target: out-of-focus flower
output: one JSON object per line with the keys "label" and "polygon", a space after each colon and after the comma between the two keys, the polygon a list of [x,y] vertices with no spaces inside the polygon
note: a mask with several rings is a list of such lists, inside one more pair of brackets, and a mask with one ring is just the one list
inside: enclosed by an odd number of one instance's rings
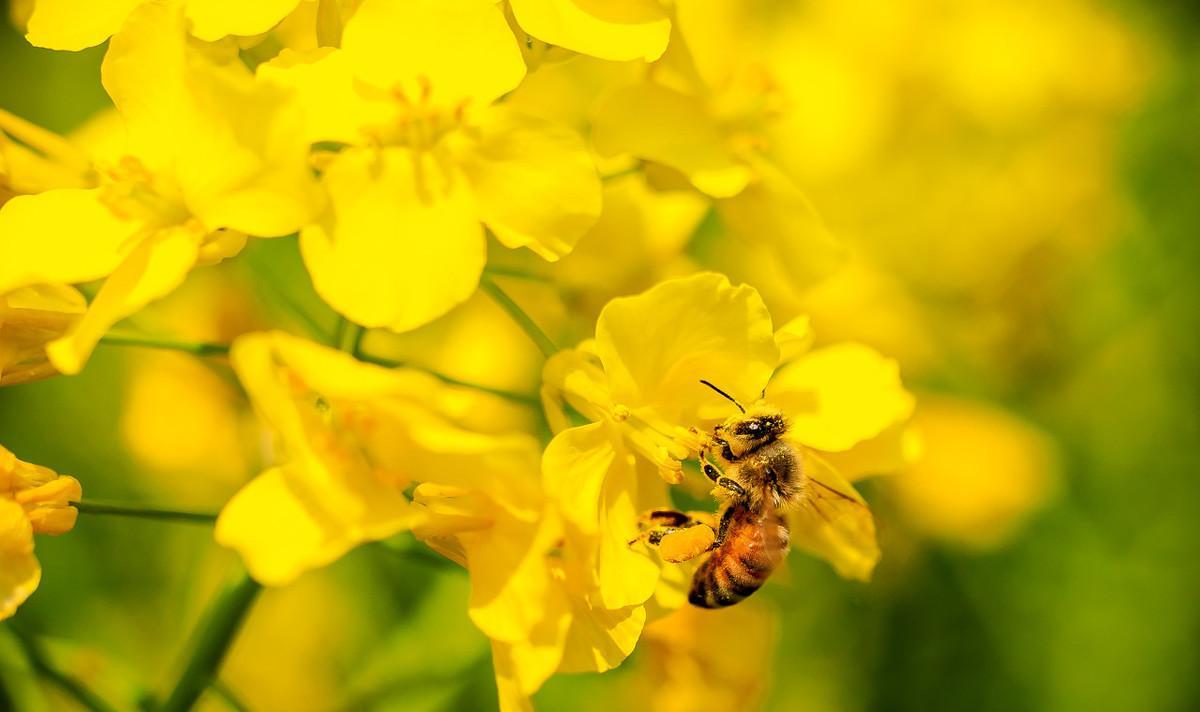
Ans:
{"label": "out-of-focus flower", "polygon": [[[36,46],[60,50],[78,50],[100,44],[118,32],[128,17],[151,0],[105,0],[101,2],[89,2],[85,0],[31,0],[32,8],[23,24],[28,41]],[[265,32],[296,8],[299,0],[257,0],[251,3],[232,3],[227,0],[177,0],[173,3],[181,7],[194,35],[206,41],[215,41],[230,35],[252,36]]]}
{"label": "out-of-focus flower", "polygon": [[90,161],[77,149],[60,137],[12,114],[0,109],[0,207],[15,196],[36,193],[55,188],[81,188],[94,186],[95,177]]}
{"label": "out-of-focus flower", "polygon": [[0,620],[10,617],[38,586],[41,578],[41,569],[34,555],[34,534],[59,535],[70,531],[76,522],[77,510],[69,503],[80,500],[82,493],[79,482],[73,477],[61,476],[46,468],[19,460],[12,453],[0,445]]}
{"label": "out-of-focus flower", "polygon": [[662,186],[688,184],[711,198],[723,226],[748,251],[767,253],[783,266],[795,288],[802,288],[830,274],[842,257],[841,245],[830,235],[803,194],[770,157],[764,131],[782,109],[777,88],[764,63],[756,60],[754,37],[744,36],[739,25],[730,20],[727,4],[686,2],[676,6],[677,30],[667,55],[647,73],[646,80],[612,91],[595,111],[593,140],[601,156],[629,155],[651,163],[650,172]]}
{"label": "out-of-focus flower", "polygon": [[1056,452],[1049,438],[1030,424],[993,405],[945,396],[923,397],[912,422],[920,444],[916,461],[889,482],[902,512],[915,528],[927,535],[981,549],[993,548],[1004,543],[1028,515],[1044,504],[1056,489]]}
{"label": "out-of-focus flower", "polygon": [[271,236],[292,233],[319,208],[321,198],[307,166],[306,145],[286,141],[300,113],[284,91],[261,84],[237,64],[217,64],[189,46],[181,9],[151,2],[134,10],[110,46],[102,70],[105,86],[127,124],[133,153],[101,171],[100,186],[87,189],[59,189],[13,198],[0,209],[0,293],[35,284],[70,284],[108,277],[86,314],[69,333],[46,347],[51,361],[62,373],[78,373],[107,327],[176,287],[197,264],[217,261],[240,251],[247,235]]}
{"label": "out-of-focus flower", "polygon": [[[466,300],[474,292],[486,259],[485,225],[508,248],[526,247],[549,261],[564,255],[600,212],[600,182],[582,140],[572,131],[492,103],[519,83],[526,71],[514,38],[497,6],[477,0],[423,0],[401,3],[366,0],[346,26],[341,48],[304,53],[286,52],[258,69],[263,79],[296,89],[308,110],[307,140],[346,144],[337,155],[325,155],[323,180],[330,197],[330,211],[301,232],[302,252],[318,293],[331,305],[359,324],[402,331],[424,324]],[[398,45],[396,36],[410,37]]]}
{"label": "out-of-focus flower", "polygon": [[60,285],[39,285],[20,288],[6,294],[0,294],[0,386],[24,383],[55,375],[57,372],[47,359],[45,348],[46,344],[60,337],[70,329],[86,310],[87,304],[82,294],[72,287]]}
{"label": "out-of-focus flower", "polygon": [[768,689],[778,636],[778,621],[771,610],[752,600],[733,607],[717,610],[685,607],[647,626],[641,639],[639,657],[623,692],[631,708],[653,709],[662,712],[689,712],[699,709],[758,709]]}
{"label": "out-of-focus flower", "polygon": [[584,0],[508,0],[508,5],[521,29],[541,41],[605,60],[622,61],[641,59],[648,61],[657,60],[667,48],[671,32],[671,20],[659,0],[623,0],[601,3]]}
{"label": "out-of-focus flower", "polygon": [[[223,361],[151,349],[139,349],[125,354],[130,364],[125,401],[120,415],[120,429],[126,448],[144,467],[140,469],[157,497],[188,504],[221,503],[255,471],[260,427],[236,383],[226,374]],[[265,323],[244,283],[231,277],[230,270],[223,268],[194,272],[180,289],[138,314],[138,330],[187,342],[227,344],[242,334],[262,329]],[[163,418],[165,412],[173,413],[171,418]]]}
{"label": "out-of-focus flower", "polygon": [[[835,518],[826,519],[809,510],[792,512],[793,543],[828,559],[842,575],[868,578],[879,555],[870,514],[848,482],[816,453],[845,456],[859,447],[874,447],[876,439],[893,437],[912,410],[912,398],[901,386],[896,365],[862,345],[848,343],[806,353],[811,340],[804,322],[793,322],[774,334],[769,313],[755,290],[746,286],[732,287],[724,276],[708,273],[665,282],[640,295],[611,301],[597,320],[596,339],[553,356],[545,367],[543,395],[556,436],[546,450],[543,463],[547,490],[558,499],[568,523],[568,535],[591,553],[600,596],[606,607],[638,605],[648,601],[658,583],[659,565],[627,545],[637,534],[637,517],[644,511],[669,504],[661,482],[640,465],[651,462],[664,480],[675,484],[683,479],[682,463],[698,445],[688,428],[716,422],[731,406],[699,382],[706,379],[749,404],[763,397],[781,408],[790,421],[790,437],[802,446],[811,475],[847,494]],[[571,427],[564,410],[567,405],[593,423]]]}

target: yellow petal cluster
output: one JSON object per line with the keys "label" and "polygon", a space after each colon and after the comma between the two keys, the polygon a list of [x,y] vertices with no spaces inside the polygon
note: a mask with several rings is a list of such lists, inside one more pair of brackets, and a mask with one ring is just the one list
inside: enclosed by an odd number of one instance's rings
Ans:
{"label": "yellow petal cluster", "polygon": [[[838,515],[832,518],[807,509],[791,513],[794,545],[826,558],[845,577],[868,578],[879,555],[871,517],[847,478],[897,469],[901,460],[875,470],[839,472],[826,458],[854,456],[856,450],[881,447],[878,441],[899,438],[913,408],[913,398],[901,385],[897,364],[858,344],[843,344],[807,352],[803,322],[788,324],[776,334],[769,313],[754,288],[732,285],[721,274],[705,273],[664,282],[640,295],[612,300],[599,315],[595,339],[553,357],[545,368],[543,394],[551,422],[560,431],[547,448],[543,462],[547,490],[560,501],[569,533],[589,547],[605,605],[640,605],[650,599],[659,580],[660,564],[626,545],[637,536],[637,515],[669,504],[662,481],[677,483],[684,479],[682,461],[693,456],[695,441],[687,429],[721,420],[731,405],[699,383],[707,379],[748,404],[763,398],[781,408],[794,425],[790,437],[805,448],[812,473],[845,496],[832,504]],[[594,422],[571,427],[567,412],[571,410]]]}
{"label": "yellow petal cluster", "polygon": [[75,478],[59,475],[49,469],[22,461],[4,447],[0,445],[0,620],[10,617],[37,587],[41,579],[41,569],[34,555],[34,534],[59,535],[68,532],[74,527],[77,511],[71,504],[81,498],[81,486]]}

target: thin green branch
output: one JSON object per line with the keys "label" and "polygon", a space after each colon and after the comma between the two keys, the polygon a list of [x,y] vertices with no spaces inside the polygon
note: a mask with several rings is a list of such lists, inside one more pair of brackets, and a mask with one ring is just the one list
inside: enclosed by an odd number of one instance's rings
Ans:
{"label": "thin green branch", "polygon": [[109,515],[167,521],[174,521],[203,524],[213,524],[217,518],[216,513],[178,510],[112,503],[90,500],[86,500],[72,503],[81,514],[96,515]]}
{"label": "thin green branch", "polygon": [[547,283],[551,282],[551,278],[547,276],[516,268],[493,265],[487,265],[484,269],[484,274],[495,276],[512,278],[543,283]]}
{"label": "thin green branch", "polygon": [[214,679],[211,685],[212,691],[234,712],[250,712],[250,708],[224,683],[218,679]]}
{"label": "thin green branch", "polygon": [[429,374],[447,384],[475,390],[527,405],[540,406],[540,400],[535,396],[477,383],[460,379],[420,365],[363,354],[358,357],[363,362],[390,368],[409,368]]}
{"label": "thin green branch", "polygon": [[338,345],[341,350],[351,354],[356,358],[360,358],[361,354],[361,345],[366,332],[365,328],[357,324],[346,321],[347,326],[341,335],[341,340]]}
{"label": "thin green branch", "polygon": [[9,625],[10,629],[21,646],[32,668],[39,674],[55,685],[89,712],[116,712],[116,708],[109,704],[89,689],[80,681],[55,667],[37,641],[29,634],[17,627]]}
{"label": "thin green branch", "polygon": [[484,291],[516,322],[535,344],[544,356],[548,358],[558,352],[558,348],[554,343],[523,309],[488,276],[481,276],[480,288]]}
{"label": "thin green branch", "polygon": [[198,356],[214,356],[227,355],[230,349],[229,345],[224,344],[201,342],[189,342],[154,336],[117,332],[111,332],[100,339],[101,344],[117,346],[128,346],[178,351]]}
{"label": "thin green branch", "polygon": [[239,571],[237,577],[212,600],[196,631],[184,669],[176,685],[159,712],[186,712],[191,709],[204,691],[213,683],[227,653],[262,587],[244,571]]}

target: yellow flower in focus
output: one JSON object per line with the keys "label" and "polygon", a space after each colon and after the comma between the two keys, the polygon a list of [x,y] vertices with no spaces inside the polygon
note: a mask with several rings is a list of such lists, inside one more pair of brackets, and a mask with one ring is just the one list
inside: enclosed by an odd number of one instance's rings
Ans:
{"label": "yellow flower in focus", "polygon": [[[79,50],[100,44],[119,31],[128,16],[141,7],[151,3],[147,0],[103,0],[99,2],[84,0],[31,0],[32,8],[23,24],[28,41],[36,46],[60,50]],[[266,32],[296,7],[300,0],[257,0],[247,3],[224,0],[180,0],[177,4],[182,6],[193,35],[203,40],[215,41],[230,35],[250,36]]]}
{"label": "yellow flower in focus", "polygon": [[300,116],[285,92],[259,83],[237,64],[218,65],[190,46],[181,9],[151,2],[133,11],[119,34],[113,38],[102,69],[104,85],[125,120],[133,153],[113,165],[101,167],[99,187],[52,190],[13,198],[0,209],[0,293],[36,284],[70,284],[108,277],[86,314],[67,334],[46,347],[51,361],[64,374],[81,370],[97,340],[116,322],[177,287],[195,265],[222,260],[240,250],[247,235],[270,236],[292,233],[318,210],[321,198],[307,166],[305,145],[286,141]]}
{"label": "yellow flower in focus", "polygon": [[54,375],[58,373],[48,361],[45,350],[46,344],[60,337],[71,328],[88,307],[83,295],[72,287],[59,285],[39,285],[20,288],[6,294],[0,294],[0,386],[25,383]]}
{"label": "yellow flower in focus", "polygon": [[34,555],[34,534],[59,535],[72,530],[78,513],[69,503],[80,500],[82,493],[79,482],[73,477],[61,476],[46,468],[21,461],[0,445],[0,620],[10,617],[38,586],[41,576],[41,569]]}
{"label": "yellow flower in focus", "polygon": [[[598,318],[595,340],[553,356],[546,364],[543,394],[550,420],[557,433],[542,460],[546,487],[562,508],[570,537],[590,551],[603,605],[613,607],[644,604],[656,590],[660,566],[627,544],[638,535],[637,518],[642,512],[669,504],[661,479],[674,484],[683,480],[682,464],[698,445],[689,427],[706,429],[729,413],[731,405],[699,382],[708,379],[747,404],[763,398],[783,410],[790,423],[789,437],[801,445],[812,474],[847,494],[846,502],[858,497],[844,477],[878,474],[879,470],[838,472],[822,457],[848,457],[859,448],[879,448],[878,441],[897,437],[913,408],[912,397],[902,388],[896,364],[853,342],[812,351],[805,321],[791,322],[776,332],[758,292],[747,286],[733,287],[724,276],[708,273],[666,281],[640,295],[612,300]],[[829,560],[842,576],[868,578],[879,555],[869,511],[858,502],[841,506],[837,519],[826,519],[807,509],[791,513],[792,543]],[[566,405],[593,422],[569,428]]]}
{"label": "yellow flower in focus", "polygon": [[916,528],[927,535],[981,549],[993,549],[1007,541],[1030,514],[1044,504],[1054,492],[1057,478],[1056,453],[1051,440],[1031,425],[996,406],[947,396],[923,397],[912,421],[921,446],[914,463],[890,482],[902,512]]}
{"label": "yellow flower in focus", "polygon": [[659,0],[611,0],[601,3],[590,0],[508,0],[508,4],[522,30],[544,42],[605,60],[622,61],[641,59],[656,61],[666,49],[671,31],[670,18]]}
{"label": "yellow flower in focus", "polygon": [[307,141],[345,144],[339,153],[322,155],[323,181],[330,198],[330,211],[301,232],[301,250],[317,291],[333,307],[362,326],[409,330],[435,319],[473,294],[486,260],[485,226],[508,248],[526,247],[551,262],[568,253],[600,213],[600,183],[583,141],[570,130],[492,103],[518,85],[526,71],[520,52],[500,9],[487,0],[418,0],[402,3],[366,0],[346,25],[341,49],[325,48],[305,53],[287,51],[258,69],[263,79],[296,89],[308,110]]}

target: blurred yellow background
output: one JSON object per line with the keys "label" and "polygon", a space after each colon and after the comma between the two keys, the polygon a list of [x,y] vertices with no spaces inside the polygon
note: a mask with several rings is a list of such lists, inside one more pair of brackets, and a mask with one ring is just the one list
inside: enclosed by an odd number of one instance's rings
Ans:
{"label": "blurred yellow background", "polygon": [[[587,334],[605,300],[702,267],[722,271],[761,290],[778,322],[809,313],[819,344],[857,339],[895,357],[920,402],[906,446],[915,460],[906,473],[864,487],[879,523],[883,559],[871,585],[841,581],[818,561],[795,556],[774,584],[743,606],[716,613],[688,609],[653,625],[630,660],[604,676],[556,676],[534,700],[544,710],[751,708],[778,710],[1166,711],[1200,709],[1200,397],[1200,10],[1194,2],[895,0],[781,2],[752,0],[731,16],[702,19],[736,61],[717,91],[738,140],[761,142],[798,183],[848,253],[842,267],[815,283],[798,285],[770,245],[727,238],[736,220],[716,221],[695,198],[630,175],[605,184],[605,216],[568,259],[548,270],[507,252],[496,263],[547,274],[545,282],[511,278],[504,286],[564,343]],[[455,565],[365,546],[291,587],[264,593],[220,678],[251,710],[488,710],[496,705],[487,640],[466,619],[467,578]],[[81,478],[88,497],[215,511],[262,465],[263,435],[228,372],[182,355],[101,347],[83,374],[0,390],[0,441],[23,458]],[[198,614],[234,561],[203,526],[82,515],[72,536],[37,542],[45,580],[13,624],[42,637],[53,660],[111,700],[157,696],[170,683]],[[242,332],[288,322],[288,302],[299,302],[332,330],[335,316],[314,295],[293,238],[253,243],[240,260],[198,271],[185,288],[132,320],[147,332],[224,343]],[[371,350],[494,387],[536,393],[539,353],[493,303],[479,294],[444,319],[402,336],[371,334]],[[97,78],[103,47],[70,54],[34,49],[7,23],[0,27],[0,107],[63,134],[80,131],[109,105]],[[595,60],[578,58],[544,66],[513,99],[535,105],[555,96],[564,122],[587,122],[591,109],[571,106],[563,87],[611,81]],[[72,708],[55,688],[34,682],[7,627],[0,627],[0,708],[36,712]],[[544,428],[527,408],[505,403],[474,415],[480,422]],[[228,710],[228,702],[210,693],[201,708]]]}

